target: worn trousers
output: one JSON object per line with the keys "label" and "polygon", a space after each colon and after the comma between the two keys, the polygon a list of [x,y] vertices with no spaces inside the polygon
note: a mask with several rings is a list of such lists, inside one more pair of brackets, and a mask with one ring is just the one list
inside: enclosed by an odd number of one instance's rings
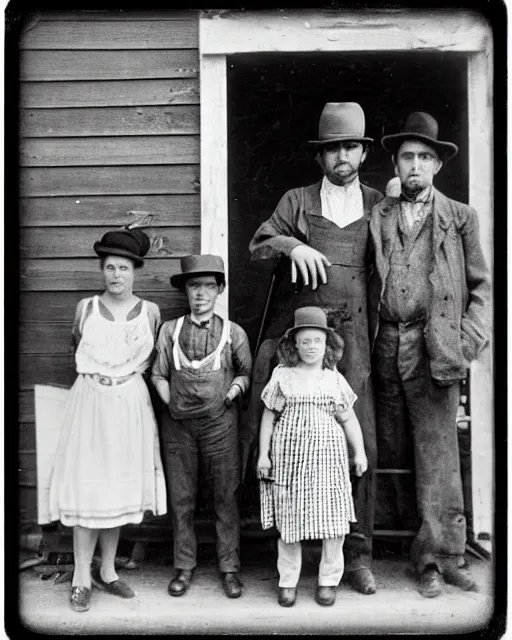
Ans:
{"label": "worn trousers", "polygon": [[184,420],[166,419],[163,425],[164,458],[172,516],[174,543],[174,569],[193,570],[197,563],[197,543],[194,525],[194,514],[198,489],[199,460],[202,460],[206,477],[211,481],[215,513],[216,545],[219,570],[223,572],[235,572],[239,570],[240,521],[239,502],[240,468],[236,409],[231,408],[218,419],[201,418]]}
{"label": "worn trousers", "polygon": [[[344,558],[343,547],[345,535],[337,538],[327,539],[322,539],[322,550],[318,576],[318,586],[338,586],[344,571]],[[302,547],[301,542],[287,543],[280,538],[278,540],[278,558],[277,563],[279,575],[279,587],[286,588],[293,588],[297,585],[300,575],[302,563]]]}
{"label": "worn trousers", "polygon": [[[395,323],[381,322],[374,350],[373,368],[377,403],[377,433],[379,468],[414,468],[416,506],[419,522],[419,529],[411,548],[411,558],[418,571],[422,572],[426,565],[434,564],[441,570],[443,557],[453,557],[464,553],[466,538],[464,510],[457,435],[456,418],[460,392],[458,383],[440,387],[431,377],[423,333],[424,323]],[[407,493],[394,493],[398,511],[402,513],[410,510],[411,505],[399,503],[407,501]]]}

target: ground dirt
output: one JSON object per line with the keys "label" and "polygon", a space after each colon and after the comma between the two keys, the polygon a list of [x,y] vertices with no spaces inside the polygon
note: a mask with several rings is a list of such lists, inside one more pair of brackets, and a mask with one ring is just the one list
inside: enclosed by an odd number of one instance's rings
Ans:
{"label": "ground dirt", "polygon": [[407,559],[395,556],[373,560],[378,589],[376,594],[367,596],[354,592],[343,580],[338,589],[335,605],[328,607],[320,607],[314,599],[319,549],[305,546],[303,567],[296,604],[290,608],[280,607],[277,602],[277,577],[274,552],[268,545],[253,544],[250,552],[242,550],[243,567],[240,576],[244,584],[242,598],[231,600],[224,595],[214,560],[201,557],[188,593],[178,598],[167,595],[167,585],[173,573],[169,559],[156,552],[146,554],[146,558],[136,569],[119,569],[120,577],[129,582],[136,592],[136,598],[124,600],[93,588],[90,611],[75,613],[68,604],[70,582],[53,584],[51,580],[42,580],[36,569],[27,569],[19,573],[19,618],[24,627],[42,634],[59,635],[113,635],[238,634],[255,635],[266,634],[322,635],[466,633],[484,628],[493,612],[493,575],[492,562],[468,557],[468,566],[463,570],[477,582],[478,592],[466,592],[447,584],[441,597],[426,599],[419,595]]}

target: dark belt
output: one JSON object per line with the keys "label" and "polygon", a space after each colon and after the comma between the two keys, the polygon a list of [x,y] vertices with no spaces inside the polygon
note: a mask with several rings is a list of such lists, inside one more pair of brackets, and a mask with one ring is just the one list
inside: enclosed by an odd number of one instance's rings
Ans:
{"label": "dark belt", "polygon": [[379,321],[381,325],[382,324],[386,324],[394,326],[399,328],[403,328],[415,325],[422,324],[426,324],[426,318],[423,317],[411,320],[405,321],[393,321],[387,320],[381,317],[380,317]]}

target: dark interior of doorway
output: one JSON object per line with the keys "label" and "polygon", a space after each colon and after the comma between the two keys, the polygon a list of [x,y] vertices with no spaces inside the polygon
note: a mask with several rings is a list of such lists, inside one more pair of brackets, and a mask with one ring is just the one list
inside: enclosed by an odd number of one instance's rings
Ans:
{"label": "dark interior of doorway", "polygon": [[[319,115],[326,102],[355,101],[362,105],[366,115],[366,134],[375,140],[360,175],[361,181],[384,192],[387,183],[394,174],[390,156],[380,145],[381,136],[396,132],[411,111],[428,111],[439,121],[439,139],[453,142],[459,146],[459,154],[447,163],[436,179],[436,186],[448,196],[464,202],[468,202],[468,137],[467,60],[466,55],[440,52],[404,53],[317,53],[249,54],[230,56],[227,61],[228,119],[228,151],[230,318],[245,327],[254,350],[259,330],[273,264],[251,263],[248,248],[250,240],[260,223],[267,219],[286,190],[315,182],[321,178],[321,172],[306,141],[317,137]],[[258,512],[258,487],[246,479],[243,513]],[[376,526],[380,522],[383,528],[393,528],[394,515],[388,507],[389,501],[382,499],[376,514]],[[466,497],[470,497],[470,476],[464,479]],[[402,549],[407,540],[397,540]],[[466,512],[471,509],[467,499]]]}
{"label": "dark interior of doorway", "polygon": [[447,195],[466,203],[468,198],[467,58],[463,54],[431,53],[317,53],[249,54],[230,56],[227,61],[229,228],[230,317],[246,329],[253,347],[257,337],[270,274],[270,265],[250,264],[248,244],[259,224],[270,216],[280,198],[287,189],[313,183],[322,177],[320,169],[305,141],[316,138],[319,114],[326,102],[353,101],[360,103],[366,113],[366,134],[376,140],[360,174],[362,181],[382,191],[393,174],[390,156],[380,145],[381,136],[399,131],[400,125],[411,111],[422,110],[431,113],[440,123],[439,139],[452,141],[459,146],[459,154],[448,162],[436,179],[436,186]]}

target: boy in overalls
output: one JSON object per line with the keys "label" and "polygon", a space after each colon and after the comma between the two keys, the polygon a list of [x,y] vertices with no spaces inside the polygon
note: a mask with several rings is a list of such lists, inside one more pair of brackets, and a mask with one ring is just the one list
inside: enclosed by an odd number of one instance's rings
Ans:
{"label": "boy in overalls", "polygon": [[180,596],[188,591],[197,559],[197,543],[194,528],[194,515],[198,485],[198,463],[200,455],[211,478],[216,517],[217,555],[224,591],[229,598],[241,596],[242,586],[237,576],[240,566],[239,553],[240,519],[238,500],[240,473],[238,434],[238,410],[235,398],[244,394],[248,389],[252,364],[249,342],[246,333],[239,325],[223,319],[213,312],[217,298],[225,289],[225,272],[222,258],[214,255],[190,255],[181,259],[181,273],[170,277],[171,284],[187,294],[190,311],[188,315],[163,323],[157,342],[157,354],[152,371],[152,381],[163,402],[169,407],[170,418],[163,423],[163,449],[173,521],[175,575],[168,585],[169,595]]}

